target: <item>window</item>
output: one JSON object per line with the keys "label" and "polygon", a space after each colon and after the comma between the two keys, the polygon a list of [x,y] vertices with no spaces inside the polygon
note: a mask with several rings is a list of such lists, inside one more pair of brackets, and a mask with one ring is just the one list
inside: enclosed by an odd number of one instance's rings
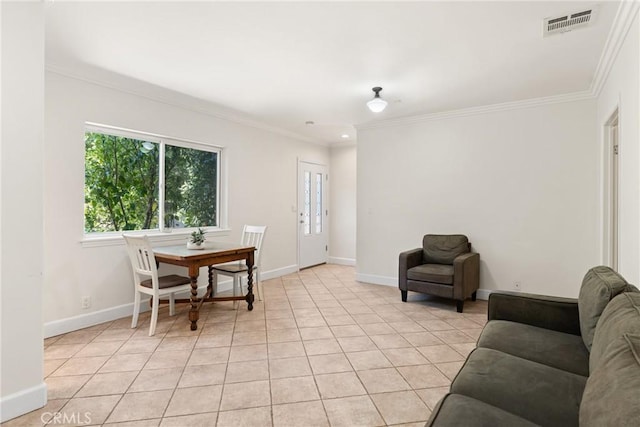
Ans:
{"label": "window", "polygon": [[317,173],[316,176],[316,220],[315,233],[322,233],[322,179],[323,173]]}
{"label": "window", "polygon": [[118,232],[128,230],[156,230],[163,231],[174,228],[219,226],[220,149],[202,144],[105,127],[88,126],[85,135],[85,194],[84,215],[85,233]]}
{"label": "window", "polygon": [[308,171],[304,171],[304,214],[303,218],[304,224],[304,234],[307,235],[311,234],[310,214],[311,206],[311,173]]}

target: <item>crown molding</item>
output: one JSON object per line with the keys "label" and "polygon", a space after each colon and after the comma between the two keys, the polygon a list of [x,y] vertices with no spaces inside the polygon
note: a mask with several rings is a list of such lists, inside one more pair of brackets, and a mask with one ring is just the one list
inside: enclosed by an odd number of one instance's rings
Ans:
{"label": "crown molding", "polygon": [[344,148],[354,147],[357,146],[357,138],[353,138],[353,139],[347,142],[337,142],[333,143],[328,146],[331,150],[338,150]]}
{"label": "crown molding", "polygon": [[364,123],[355,125],[357,130],[379,128],[404,125],[428,121],[490,113],[538,106],[597,98],[600,93],[637,14],[640,9],[640,0],[623,0],[620,4],[606,42],[589,89],[582,91],[566,94],[481,106],[399,118],[375,122]]}
{"label": "crown molding", "polygon": [[[600,93],[637,14],[640,9],[640,0],[622,0],[619,6],[589,89],[566,94],[500,103],[433,113],[410,116],[373,122],[369,122],[353,125],[357,130],[390,127],[443,119],[468,116],[561,103],[577,101],[596,98]],[[238,124],[273,133],[306,142],[329,147],[341,145],[337,143],[331,144],[262,122],[204,100],[121,75],[117,75],[118,84],[111,79],[89,76],[59,65],[48,63],[44,66],[47,71],[93,84],[206,115]],[[136,89],[122,82],[136,82]],[[141,91],[140,83],[145,87]]]}
{"label": "crown molding", "polygon": [[[125,76],[114,74],[117,78],[113,79],[91,76],[66,67],[51,63],[46,63],[45,70],[66,77],[147,99],[153,101],[203,114],[227,121],[284,136],[308,143],[327,146],[325,142],[292,132],[285,129],[264,123],[204,100]],[[131,87],[129,83],[135,83],[136,88]]]}
{"label": "crown molding", "polygon": [[606,81],[621,48],[636,16],[640,7],[640,1],[636,0],[622,1],[617,12],[602,53],[593,78],[590,90],[593,95],[598,97]]}
{"label": "crown molding", "polygon": [[594,97],[591,91],[585,90],[566,94],[500,103],[482,106],[447,111],[413,116],[374,122],[370,122],[356,125],[357,130],[407,125],[422,122],[477,115],[505,111],[535,107],[539,106],[593,99]]}

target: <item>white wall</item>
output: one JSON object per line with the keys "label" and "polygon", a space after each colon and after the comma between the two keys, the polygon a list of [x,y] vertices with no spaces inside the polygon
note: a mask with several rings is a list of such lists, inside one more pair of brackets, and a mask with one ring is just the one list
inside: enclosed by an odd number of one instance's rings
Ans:
{"label": "white wall", "polygon": [[0,5],[1,38],[1,93],[0,198],[0,290],[0,332],[1,336],[0,357],[0,421],[2,422],[43,406],[46,402],[46,386],[43,381],[43,366],[42,297],[43,239],[42,220],[42,172],[44,69],[44,22],[43,3],[37,2],[9,3],[3,1]]}
{"label": "white wall", "polygon": [[[639,108],[640,82],[640,27],[637,15],[619,52],[597,99],[597,129],[600,146],[600,162],[603,171],[602,188],[603,199],[607,197],[608,182],[606,176],[608,172],[606,165],[609,156],[605,151],[605,138],[604,125],[616,108],[619,108],[619,174],[620,179],[619,190],[619,272],[629,281],[636,284],[640,283],[640,210],[640,149],[639,145],[640,133],[640,112]],[[602,263],[608,263],[608,252],[603,244]],[[605,203],[603,215],[606,221],[607,215]],[[602,235],[606,235],[606,230],[601,230]]]}
{"label": "white wall", "polygon": [[355,144],[348,146],[336,146],[331,148],[330,199],[330,225],[329,262],[350,265],[355,265],[356,257],[356,181],[357,159],[357,148]]}
{"label": "white wall", "polygon": [[429,233],[461,233],[467,235],[481,258],[480,287],[488,290],[511,289],[515,281],[521,282],[523,291],[562,296],[577,297],[581,280],[588,268],[599,263],[598,230],[598,148],[595,125],[596,100],[583,100],[412,123],[398,126],[359,128],[357,187],[357,275],[360,280],[397,285],[398,255],[401,251],[419,247],[423,235]]}
{"label": "white wall", "polygon": [[[291,207],[296,205],[297,158],[324,164],[329,164],[329,149],[257,128],[244,125],[166,103],[48,71],[46,75],[45,166],[45,199],[44,212],[45,234],[44,321],[50,326],[60,320],[129,304],[133,301],[132,279],[124,246],[82,247],[81,241],[83,237],[84,123],[88,121],[204,142],[226,147],[223,154],[226,160],[226,183],[228,191],[228,224],[232,231],[228,237],[218,237],[223,240],[239,241],[243,223],[268,225],[262,260],[263,271],[276,275],[296,270],[297,261],[297,218]],[[90,310],[81,310],[80,297],[91,296],[92,306]],[[48,331],[61,332],[60,328],[51,326]]]}

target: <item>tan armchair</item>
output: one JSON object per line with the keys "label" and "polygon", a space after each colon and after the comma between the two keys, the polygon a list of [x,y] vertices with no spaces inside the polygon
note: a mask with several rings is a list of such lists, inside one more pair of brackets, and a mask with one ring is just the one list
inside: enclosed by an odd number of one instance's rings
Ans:
{"label": "tan armchair", "polygon": [[408,290],[456,300],[458,312],[462,313],[465,299],[470,297],[472,301],[476,301],[476,292],[479,287],[479,254],[471,252],[471,245],[465,235],[432,235],[428,234],[423,237],[423,247],[401,253],[399,257],[399,288],[401,292],[402,301],[406,302]]}

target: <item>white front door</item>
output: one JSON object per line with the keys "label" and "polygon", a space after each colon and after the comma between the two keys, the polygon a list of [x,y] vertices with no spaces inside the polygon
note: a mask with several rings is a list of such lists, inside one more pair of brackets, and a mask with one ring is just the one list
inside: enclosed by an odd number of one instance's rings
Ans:
{"label": "white front door", "polygon": [[327,219],[328,215],[327,196],[327,175],[326,166],[300,161],[298,167],[298,213],[299,265],[300,269],[327,262],[328,254],[328,223]]}

